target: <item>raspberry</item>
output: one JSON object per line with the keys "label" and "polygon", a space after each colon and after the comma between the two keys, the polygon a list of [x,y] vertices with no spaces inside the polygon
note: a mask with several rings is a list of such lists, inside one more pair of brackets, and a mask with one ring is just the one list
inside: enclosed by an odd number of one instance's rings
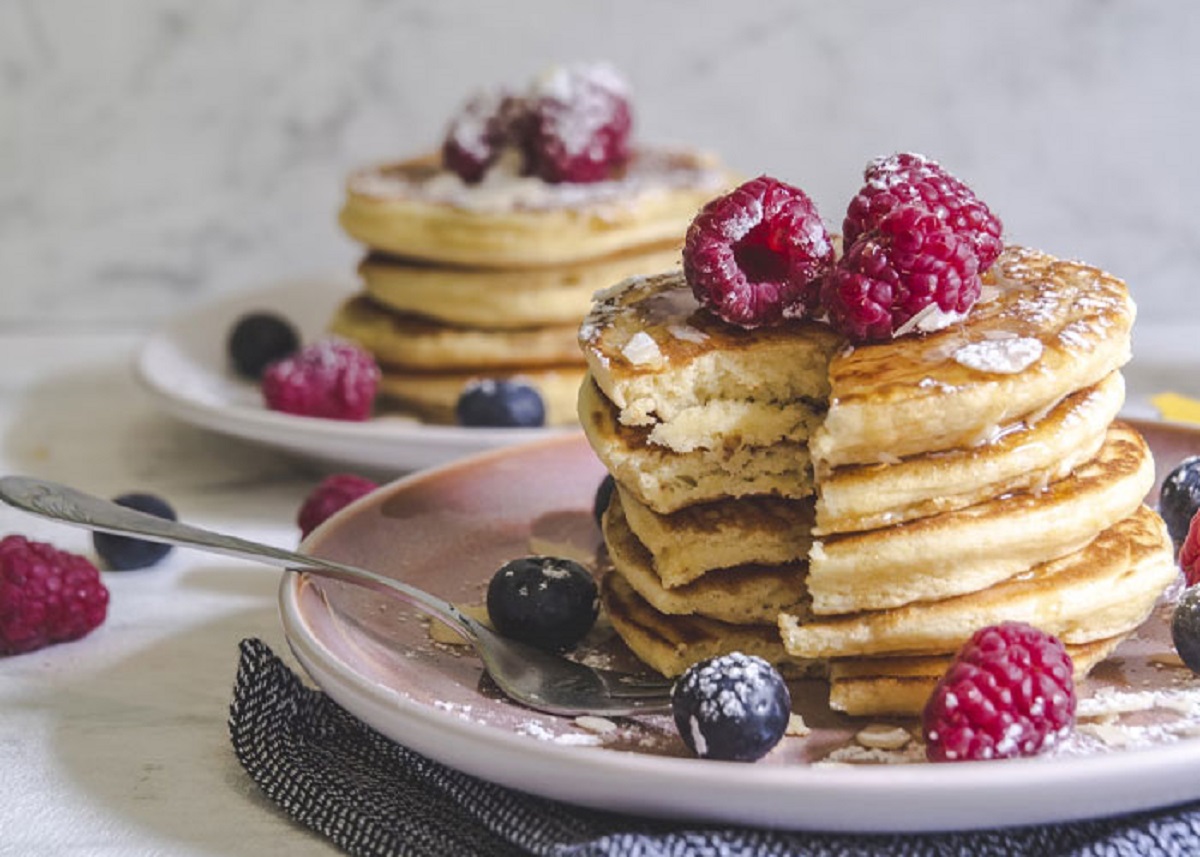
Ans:
{"label": "raspberry", "polygon": [[903,205],[889,212],[874,230],[859,237],[848,249],[822,285],[821,301],[833,326],[854,341],[884,340],[898,334],[913,317],[932,306],[946,314],[964,314],[973,306],[981,291],[977,258],[969,241],[942,225],[935,216],[922,207]]}
{"label": "raspberry", "polygon": [[51,644],[80,638],[99,626],[105,620],[109,595],[95,566],[84,557],[58,550],[50,544],[32,541],[10,534],[0,541],[0,656],[32,651]]}
{"label": "raspberry", "polygon": [[320,524],[353,501],[371,492],[378,486],[372,481],[353,474],[333,474],[321,481],[306,498],[299,509],[297,521],[304,538]]}
{"label": "raspberry", "polygon": [[843,225],[844,245],[849,246],[862,235],[876,228],[886,215],[900,205],[917,204],[924,206],[957,234],[970,240],[975,250],[980,274],[988,269],[1002,251],[1001,222],[970,188],[934,161],[917,154],[902,153],[872,161],[864,171],[864,185],[850,203]]}
{"label": "raspberry", "polygon": [[380,377],[380,371],[372,356],[360,347],[349,343],[330,339],[310,345],[293,355],[269,365],[263,374],[262,391],[267,408],[296,415],[355,421],[362,421],[370,416]]}
{"label": "raspberry", "polygon": [[1196,513],[1192,518],[1178,555],[1179,564],[1184,574],[1187,586],[1191,587],[1200,582],[1200,513]]}
{"label": "raspberry", "polygon": [[529,171],[547,182],[591,183],[607,179],[628,160],[632,117],[625,83],[613,69],[603,64],[570,66],[554,69],[534,84],[528,97],[528,137],[523,143]]}
{"label": "raspberry", "polygon": [[978,630],[962,648],[932,694],[923,711],[923,728],[929,761],[967,761],[1035,755],[1067,735],[1073,726],[1076,703],[1072,661],[1060,640],[1026,623],[1007,622]]}
{"label": "raspberry", "polygon": [[477,93],[452,118],[442,146],[442,159],[445,167],[454,172],[468,184],[478,183],[508,144],[514,142],[518,118],[525,109],[523,103],[503,91]]}
{"label": "raspberry", "polygon": [[813,202],[803,191],[767,176],[761,176],[706,204],[693,220],[687,232],[683,253],[684,274],[697,300],[727,322],[746,328],[775,324],[786,318],[803,318],[815,307],[819,280],[833,266],[834,248]]}

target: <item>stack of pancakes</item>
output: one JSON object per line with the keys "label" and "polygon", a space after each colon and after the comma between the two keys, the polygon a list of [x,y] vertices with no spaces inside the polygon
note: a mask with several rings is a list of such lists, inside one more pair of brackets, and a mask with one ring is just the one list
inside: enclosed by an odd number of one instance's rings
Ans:
{"label": "stack of pancakes", "polygon": [[602,583],[603,600],[616,630],[640,658],[663,674],[676,675],[697,660],[734,649],[762,655],[794,674],[828,675],[831,705],[850,714],[918,713],[953,654],[976,629],[1005,620],[1027,621],[1064,640],[1082,676],[1143,621],[1176,572],[1166,527],[1142,502],[1153,483],[1153,461],[1141,436],[1115,419],[1125,396],[1120,368],[1129,358],[1134,307],[1123,283],[1099,270],[1030,250],[1009,247],[984,278],[983,297],[965,320],[935,333],[902,336],[885,343],[850,346],[825,325],[805,320],[747,332],[701,310],[680,274],[633,278],[601,295],[579,332],[590,371],[580,393],[580,417],[590,442],[618,485],[602,522],[612,567]]}
{"label": "stack of pancakes", "polygon": [[519,378],[537,387],[544,400],[549,425],[576,422],[575,399],[584,370],[575,335],[596,290],[630,275],[675,268],[686,227],[696,208],[729,180],[712,159],[692,152],[643,148],[635,153],[618,178],[590,184],[552,184],[497,166],[479,184],[467,185],[432,156],[360,171],[350,177],[340,222],[347,233],[369,251],[359,270],[363,290],[339,307],[330,331],[360,344],[374,354],[382,369],[381,395],[429,422],[454,422],[454,407],[465,386],[477,379]]}

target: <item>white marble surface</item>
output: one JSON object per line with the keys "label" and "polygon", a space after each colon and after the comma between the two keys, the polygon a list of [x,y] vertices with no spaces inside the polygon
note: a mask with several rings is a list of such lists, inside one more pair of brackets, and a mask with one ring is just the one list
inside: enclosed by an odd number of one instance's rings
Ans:
{"label": "white marble surface", "polygon": [[[275,608],[278,570],[177,548],[158,567],[103,576],[112,596],[107,622],[83,640],[0,660],[0,855],[316,855],[337,853],[325,841],[292,823],[259,793],[232,753],[226,723],[241,639],[256,635],[290,660]],[[123,335],[24,336],[0,334],[0,473],[26,473],[63,481],[106,497],[137,488],[168,497],[184,520],[285,547],[297,544],[294,511],[320,474],[303,463],[178,424],[153,410],[129,373],[129,360],[139,337]],[[88,533],[0,506],[0,535],[19,533],[94,557]]]}
{"label": "white marble surface", "polygon": [[437,143],[450,110],[477,85],[491,81],[519,82],[554,61],[609,58],[627,73],[635,89],[640,133],[647,139],[692,142],[716,151],[746,173],[770,172],[808,188],[830,221],[837,223],[867,158],[899,149],[925,150],[971,182],[1005,220],[1011,238],[1106,267],[1132,282],[1146,320],[1200,322],[1200,303],[1193,299],[1200,172],[1195,167],[1200,6],[1189,2],[924,0],[905,4],[778,0],[733,6],[713,0],[568,4],[545,0],[498,3],[350,0],[340,2],[137,0],[8,0],[0,8],[0,323],[16,329],[108,326],[139,331],[205,295],[290,276],[350,271],[358,252],[333,224],[344,174],[357,164],[416,152]]}

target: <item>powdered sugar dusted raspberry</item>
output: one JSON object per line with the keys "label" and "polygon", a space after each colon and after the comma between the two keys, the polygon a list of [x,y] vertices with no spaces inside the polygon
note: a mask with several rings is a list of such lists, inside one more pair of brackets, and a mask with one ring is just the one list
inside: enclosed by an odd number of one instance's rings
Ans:
{"label": "powdered sugar dusted raspberry", "polygon": [[1001,222],[968,186],[935,161],[915,153],[901,153],[887,157],[875,159],[864,170],[864,185],[850,203],[843,225],[843,236],[847,246],[876,227],[884,217],[898,206],[916,204],[925,207],[945,225],[970,241],[978,259],[979,273],[989,269],[1003,248]]}
{"label": "powdered sugar dusted raspberry", "polygon": [[962,315],[971,310],[981,291],[977,258],[969,241],[943,225],[936,217],[918,205],[902,205],[889,212],[874,229],[851,244],[823,285],[820,299],[832,325],[854,341],[886,340],[909,328],[908,322],[934,304],[942,313]]}
{"label": "powdered sugar dusted raspberry", "polygon": [[452,118],[443,143],[442,154],[444,166],[469,184],[478,183],[499,157],[504,147],[512,142],[513,127],[510,118],[514,103],[511,95],[502,90],[477,93]]}
{"label": "powdered sugar dusted raspberry", "polygon": [[1196,513],[1191,519],[1186,536],[1180,548],[1179,557],[1179,564],[1184,574],[1187,586],[1193,586],[1200,582],[1200,513]]}
{"label": "powdered sugar dusted raspberry", "polygon": [[763,175],[708,203],[697,215],[688,229],[683,254],[683,272],[698,302],[726,321],[747,328],[776,324],[786,318],[802,318],[808,315],[816,302],[818,280],[831,268],[835,251],[814,204],[803,191]]}
{"label": "powdered sugar dusted raspberry", "polygon": [[1025,623],[1008,622],[981,629],[964,645],[928,700],[922,718],[927,757],[932,761],[982,760],[1036,755],[1069,735],[1074,723],[1076,703],[1072,660],[1059,639]]}
{"label": "powdered sugar dusted raspberry", "polygon": [[529,124],[529,132],[524,144],[529,171],[550,183],[565,182],[587,183],[604,180],[628,160],[632,118],[627,86],[616,70],[606,64],[583,64],[553,68],[535,81],[527,97]]}
{"label": "powdered sugar dusted raspberry", "polygon": [[0,656],[32,651],[56,643],[78,639],[102,624],[106,617],[109,594],[95,566],[84,557],[59,550],[50,544],[29,540],[19,535],[10,535],[0,540]]}
{"label": "powdered sugar dusted raspberry", "polygon": [[262,391],[267,408],[297,415],[356,421],[366,420],[371,413],[381,373],[373,357],[363,349],[351,343],[328,338],[308,346],[291,356],[268,366],[263,375]]}

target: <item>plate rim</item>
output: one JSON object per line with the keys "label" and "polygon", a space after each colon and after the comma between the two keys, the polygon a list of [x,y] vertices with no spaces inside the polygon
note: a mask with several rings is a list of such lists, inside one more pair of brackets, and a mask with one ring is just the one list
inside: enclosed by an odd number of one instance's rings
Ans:
{"label": "plate rim", "polygon": [[[1200,782],[1191,790],[1181,789],[1200,763],[1200,739],[1187,739],[1155,747],[1118,750],[1096,755],[945,764],[854,766],[761,766],[656,756],[602,747],[565,746],[466,720],[409,699],[354,672],[315,640],[298,606],[302,576],[288,572],[280,581],[279,605],[286,638],[297,659],[322,690],[391,739],[461,771],[505,786],[597,809],[680,820],[760,825],[783,829],[851,833],[930,833],[1089,820],[1166,807],[1200,797]],[[319,551],[322,538],[359,510],[453,470],[487,466],[490,460],[527,456],[554,444],[587,444],[578,436],[543,439],[479,453],[397,479],[331,517],[306,539],[300,549]],[[739,799],[700,807],[680,801],[681,786],[698,779],[697,771],[719,771],[724,795]],[[584,758],[588,772],[602,780],[564,792],[561,777],[529,778],[521,772],[531,761],[572,770],[578,781]],[[893,801],[885,812],[873,804],[870,818],[844,819],[852,797],[861,809],[863,798]],[[1070,803],[1043,799],[1013,803],[1012,797],[1028,792],[1032,784],[1041,793],[1070,796]],[[1110,786],[1150,772],[1150,787],[1135,791]],[[667,791],[659,800],[647,802],[645,783]],[[937,820],[924,813],[932,801],[942,803]],[[630,798],[630,777],[644,785]],[[1080,792],[1079,783],[1093,783]]]}

